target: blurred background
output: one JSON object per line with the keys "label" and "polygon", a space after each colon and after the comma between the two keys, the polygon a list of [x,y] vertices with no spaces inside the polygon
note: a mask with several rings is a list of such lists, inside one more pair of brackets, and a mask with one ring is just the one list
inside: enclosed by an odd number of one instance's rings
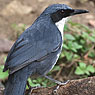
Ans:
{"label": "blurred background", "polygon": [[[63,49],[60,57],[55,67],[54,68],[48,75],[58,80],[63,81],[74,79],[78,79],[87,77],[94,76],[95,74],[95,0],[0,0],[0,87],[3,87],[6,83],[6,82],[8,75],[8,71],[6,72],[2,72],[7,55],[11,47],[18,37],[26,28],[30,26],[45,8],[50,5],[53,4],[57,3],[66,4],[72,7],[73,8],[82,9],[86,9],[90,11],[90,13],[76,16],[70,18],[65,26],[64,32],[64,40]],[[31,81],[30,77],[28,80],[28,81],[30,85],[34,86],[39,85],[37,86],[42,86],[46,87],[47,86],[51,86],[55,85],[55,84],[48,80],[44,78],[38,78]],[[27,88],[28,90],[28,85]]]}

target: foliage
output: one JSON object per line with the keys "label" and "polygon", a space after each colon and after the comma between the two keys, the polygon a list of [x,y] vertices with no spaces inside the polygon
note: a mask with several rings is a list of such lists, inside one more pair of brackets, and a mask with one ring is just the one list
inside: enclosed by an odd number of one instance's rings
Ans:
{"label": "foliage", "polygon": [[[4,72],[3,71],[4,65],[0,65],[0,80],[3,80],[7,78],[8,76],[8,71]],[[6,55],[4,58],[4,63],[6,59]]]}
{"label": "foliage", "polygon": [[[57,64],[53,69],[52,71],[47,74],[49,75],[53,75],[55,78],[57,74],[62,75],[66,66],[69,65],[73,66],[70,68],[75,68],[73,69],[66,69],[68,73],[68,76],[66,72],[66,74],[67,78],[71,74],[72,77],[75,73],[75,75],[84,77],[91,76],[93,74],[95,74],[95,64],[94,66],[95,62],[95,30],[93,29],[91,29],[84,25],[72,22],[73,21],[69,21],[67,26],[67,23],[64,28],[64,39],[62,52],[59,59]],[[53,83],[47,79],[43,78],[40,78],[39,76],[39,78],[31,80],[30,77],[28,80],[29,84],[33,86],[42,86],[46,87],[47,86],[52,86],[56,84],[54,83]],[[21,33],[24,29],[25,31],[25,25],[20,26],[22,27],[17,27],[19,26],[15,24],[11,26],[17,31],[17,36],[21,34],[18,33]],[[6,72],[2,72],[4,66],[0,66],[0,79],[5,79],[8,75],[8,71]],[[64,80],[64,77],[63,78]]]}
{"label": "foliage", "polygon": [[[86,73],[87,77],[89,75],[92,73],[95,73],[95,68],[93,64],[95,63],[95,30],[93,29],[88,28],[87,26],[72,22],[73,21],[69,21],[68,28],[67,25],[65,29],[64,40],[65,38],[63,45],[63,49],[61,54],[60,59],[64,59],[64,58],[66,59],[65,62],[62,63],[72,63],[77,64],[78,62],[79,66],[73,65],[76,66],[75,69],[75,71],[74,71],[76,75],[80,75],[85,76]],[[88,61],[92,60],[92,63]]]}
{"label": "foliage", "polygon": [[8,71],[4,72],[3,71],[4,65],[0,65],[0,80],[3,80],[8,77]]}
{"label": "foliage", "polygon": [[79,64],[79,67],[78,65],[75,71],[75,74],[80,75],[86,75],[84,74],[89,75],[91,74],[89,73],[95,73],[95,69],[92,65],[88,65],[88,67],[85,63],[81,62],[77,64]]}

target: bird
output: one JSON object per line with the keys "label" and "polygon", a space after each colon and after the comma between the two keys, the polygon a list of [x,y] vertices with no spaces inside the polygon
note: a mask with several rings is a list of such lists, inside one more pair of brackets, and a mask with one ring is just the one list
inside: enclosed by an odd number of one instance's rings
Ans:
{"label": "bird", "polygon": [[40,15],[29,28],[28,28],[21,34],[13,45],[8,54],[3,71],[4,72],[8,70],[9,72],[8,80],[4,91],[4,95],[24,95],[26,86],[27,79],[31,76],[35,76],[36,77],[41,76],[51,80],[52,81],[58,84],[61,84],[61,82],[47,76],[47,73],[53,68],[57,61],[61,52],[64,38],[63,35],[63,33],[64,25],[68,17],[75,15],[84,13],[88,13],[88,10],[80,9],[73,9],[67,5],[65,4],[52,4],[54,5],[49,5]]}

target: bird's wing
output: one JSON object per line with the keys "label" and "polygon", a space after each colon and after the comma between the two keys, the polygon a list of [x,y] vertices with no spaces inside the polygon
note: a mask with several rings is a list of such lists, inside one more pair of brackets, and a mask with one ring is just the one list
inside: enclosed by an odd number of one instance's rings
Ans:
{"label": "bird's wing", "polygon": [[[55,51],[56,49],[60,47],[60,42],[59,37],[60,39],[59,35],[55,34],[52,34],[51,28],[49,32],[47,29],[43,32],[42,31],[43,29],[38,30],[36,29],[31,29],[33,28],[26,30],[18,39],[14,44],[9,53],[6,61],[4,71],[8,70],[9,68],[10,72],[11,73],[12,73],[26,66],[34,61],[40,60],[42,58],[48,54]],[[57,36],[54,36],[55,35]]]}

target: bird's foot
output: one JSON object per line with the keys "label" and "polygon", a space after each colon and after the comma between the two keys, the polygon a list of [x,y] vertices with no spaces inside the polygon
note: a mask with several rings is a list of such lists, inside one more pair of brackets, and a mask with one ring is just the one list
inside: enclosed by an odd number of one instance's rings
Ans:
{"label": "bird's foot", "polygon": [[41,86],[34,86],[36,87],[31,87],[31,91],[36,90],[34,89],[44,88]]}
{"label": "bird's foot", "polygon": [[29,89],[27,89],[25,93],[27,93],[24,95],[30,95],[30,92],[31,94],[33,90],[37,89],[42,88],[41,86],[37,86],[33,87],[29,85],[29,87],[28,85]]}
{"label": "bird's foot", "polygon": [[54,95],[58,95],[57,91],[61,85],[65,85],[70,81],[68,80],[65,82],[64,83],[54,79],[46,75],[44,75],[44,77],[52,81],[57,84],[57,86],[54,90],[53,93]]}
{"label": "bird's foot", "polygon": [[44,87],[40,86],[34,86],[36,87],[31,87],[31,92],[30,93],[34,92],[32,91],[35,90],[36,90]]}
{"label": "bird's foot", "polygon": [[58,95],[57,90],[61,87],[59,86],[65,85],[71,80],[67,80],[67,81],[63,83],[63,82],[58,81],[58,83],[56,84],[58,84],[54,90],[53,89],[53,94],[56,95]]}

